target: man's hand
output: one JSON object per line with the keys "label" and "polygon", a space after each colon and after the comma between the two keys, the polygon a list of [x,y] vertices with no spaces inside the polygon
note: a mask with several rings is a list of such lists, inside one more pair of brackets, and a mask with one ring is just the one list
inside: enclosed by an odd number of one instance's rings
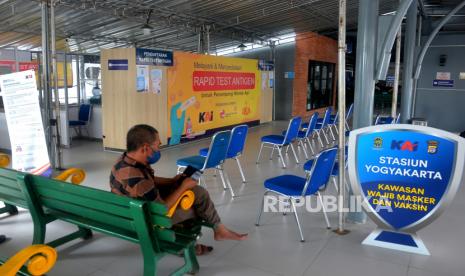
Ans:
{"label": "man's hand", "polygon": [[197,181],[196,181],[193,179],[189,177],[185,179],[184,179],[181,185],[181,186],[183,189],[184,190],[189,190],[195,187],[196,185],[197,187]]}
{"label": "man's hand", "polygon": [[183,174],[179,174],[177,175],[174,177],[173,176],[173,181],[175,184],[180,182],[181,178],[187,177]]}

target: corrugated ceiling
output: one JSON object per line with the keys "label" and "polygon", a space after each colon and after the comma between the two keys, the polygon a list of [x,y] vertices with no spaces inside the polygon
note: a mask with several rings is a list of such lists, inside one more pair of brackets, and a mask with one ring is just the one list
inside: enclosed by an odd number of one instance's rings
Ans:
{"label": "corrugated ceiling", "polygon": [[[56,33],[58,39],[66,40],[69,51],[94,53],[103,48],[123,47],[133,45],[144,47],[175,49],[187,51],[197,51],[200,31],[209,25],[211,51],[245,42],[265,43],[269,40],[281,35],[292,33],[311,31],[327,34],[334,34],[338,24],[338,0],[169,0],[56,0]],[[41,15],[40,0],[0,0],[0,17],[2,21],[0,28],[0,47],[17,47],[23,50],[38,49],[41,44]],[[449,0],[424,0],[426,13],[431,15],[431,23],[439,19],[461,1]],[[356,29],[358,6],[358,1],[347,2],[347,19],[348,29]],[[394,11],[400,0],[380,0],[380,14]],[[446,27],[450,31],[465,31],[464,17],[458,16]],[[143,34],[142,25],[146,22],[150,9],[151,13],[149,24],[153,28],[150,34]]]}

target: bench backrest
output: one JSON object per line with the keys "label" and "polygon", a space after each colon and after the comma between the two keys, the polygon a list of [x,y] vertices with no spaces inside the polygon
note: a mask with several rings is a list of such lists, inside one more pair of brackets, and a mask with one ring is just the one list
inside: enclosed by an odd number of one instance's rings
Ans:
{"label": "bench backrest", "polygon": [[25,175],[23,173],[16,171],[10,169],[0,168],[0,201],[24,208],[27,208],[27,203],[20,186],[17,180],[17,175]]}
{"label": "bench backrest", "polygon": [[166,217],[167,209],[163,204],[142,201],[118,195],[108,192],[88,187],[75,185],[60,181],[33,175],[26,175],[20,182],[24,187],[28,201],[41,211],[46,210],[46,213],[58,219],[80,224],[91,229],[139,243],[152,244],[155,252],[160,252],[160,242],[164,241],[169,242],[175,242],[175,233],[169,229],[172,225],[171,219]]}

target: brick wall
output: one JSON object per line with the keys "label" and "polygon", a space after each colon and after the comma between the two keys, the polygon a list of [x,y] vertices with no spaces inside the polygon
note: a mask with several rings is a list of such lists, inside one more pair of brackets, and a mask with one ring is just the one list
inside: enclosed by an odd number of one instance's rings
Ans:
{"label": "brick wall", "polygon": [[[337,41],[327,37],[310,32],[297,34],[296,38],[295,65],[294,64],[295,77],[293,83],[293,101],[292,116],[301,116],[307,120],[315,111],[319,112],[321,117],[324,112],[324,108],[312,110],[307,112],[306,109],[307,87],[308,75],[308,66],[309,60],[313,60],[333,63],[337,64]],[[336,78],[334,78],[334,93],[337,93],[336,88]],[[333,98],[333,107],[335,104],[335,95]],[[335,76],[337,76],[337,67],[336,65]]]}

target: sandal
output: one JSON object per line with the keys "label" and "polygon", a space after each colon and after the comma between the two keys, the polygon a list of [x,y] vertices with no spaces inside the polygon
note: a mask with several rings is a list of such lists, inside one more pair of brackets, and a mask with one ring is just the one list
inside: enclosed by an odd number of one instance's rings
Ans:
{"label": "sandal", "polygon": [[[196,244],[195,247],[195,252],[196,256],[200,256],[208,254],[212,251],[213,251],[213,248],[214,247],[201,244]],[[181,251],[179,254],[179,257],[183,257],[184,256],[184,252]]]}
{"label": "sandal", "polygon": [[212,250],[213,252],[213,248],[214,247],[201,244],[196,244],[195,247],[195,252],[196,256],[199,256],[209,254]]}

